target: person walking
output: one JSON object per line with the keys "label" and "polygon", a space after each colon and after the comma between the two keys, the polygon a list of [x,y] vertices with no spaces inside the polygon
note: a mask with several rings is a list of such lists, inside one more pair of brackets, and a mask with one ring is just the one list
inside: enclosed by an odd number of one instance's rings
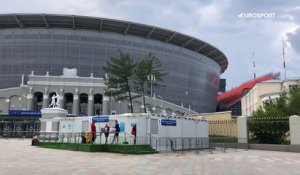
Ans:
{"label": "person walking", "polygon": [[108,144],[108,138],[110,130],[110,128],[108,124],[106,123],[104,130],[105,128],[105,134],[104,132],[105,136],[105,144]]}
{"label": "person walking", "polygon": [[113,144],[116,138],[116,142],[118,145],[119,140],[119,136],[120,128],[117,120],[116,119],[115,130],[115,131],[112,143]]}
{"label": "person walking", "polygon": [[94,143],[96,138],[96,130],[95,121],[92,121],[91,126],[92,139],[92,143]]}
{"label": "person walking", "polygon": [[136,144],[136,128],[137,130],[136,126],[137,128],[136,124],[137,123],[135,123],[132,128],[131,134],[134,136],[134,144]]}

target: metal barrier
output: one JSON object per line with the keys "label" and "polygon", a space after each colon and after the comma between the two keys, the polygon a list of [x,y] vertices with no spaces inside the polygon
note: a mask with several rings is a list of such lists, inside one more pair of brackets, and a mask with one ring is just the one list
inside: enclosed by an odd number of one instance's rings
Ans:
{"label": "metal barrier", "polygon": [[208,120],[209,128],[209,135],[212,136],[224,136],[237,137],[237,120],[235,119],[228,119],[226,120]]}
{"label": "metal barrier", "polygon": [[28,138],[32,138],[35,134],[36,133],[40,132],[35,130],[28,131],[24,131],[8,130],[0,130],[0,138],[6,138],[4,139],[13,138],[17,138],[21,139]]}
{"label": "metal barrier", "polygon": [[[197,154],[202,150],[208,150],[211,154],[215,150],[219,149],[225,152],[227,148],[237,149],[238,143],[238,138],[234,137],[208,137],[199,138],[183,137],[155,137],[149,133],[147,137],[135,137],[127,133],[120,133],[118,140],[116,138],[114,139],[114,134],[110,133],[112,134],[108,137],[108,144],[117,144],[140,145],[149,145],[155,150],[159,152],[164,153],[175,152],[183,154],[187,151],[196,151]],[[92,133],[74,132],[38,132],[34,131],[30,132],[19,132],[14,131],[14,132],[1,132],[2,138],[12,138],[9,136],[17,136],[13,138],[25,138],[24,136],[31,138],[37,134],[39,141],[44,142],[70,143],[74,143],[78,144],[87,142],[87,135]],[[101,132],[96,132],[96,138],[93,144],[105,144],[105,135]],[[114,143],[112,143],[113,139]]]}
{"label": "metal barrier", "polygon": [[225,149],[231,148],[235,150],[237,150],[238,146],[238,140],[240,140],[239,138],[235,137],[230,137],[218,136],[220,137],[214,136],[216,137],[211,137],[209,138],[210,150],[212,153],[212,150],[219,148],[219,149],[224,152],[227,150]]}

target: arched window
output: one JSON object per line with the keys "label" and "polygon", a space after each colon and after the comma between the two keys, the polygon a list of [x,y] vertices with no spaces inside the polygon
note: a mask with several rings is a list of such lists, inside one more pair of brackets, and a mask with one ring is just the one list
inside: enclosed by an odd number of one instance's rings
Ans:
{"label": "arched window", "polygon": [[43,101],[43,93],[41,92],[35,92],[33,98],[33,110],[34,110],[38,111],[42,109]]}
{"label": "arched window", "polygon": [[67,110],[69,114],[72,114],[73,105],[73,101],[74,95],[71,93],[67,93],[63,95],[65,96],[64,97],[65,101],[64,99],[64,104],[63,108]]}
{"label": "arched window", "polygon": [[102,100],[103,96],[100,94],[95,94],[94,97],[94,114],[97,115],[101,115],[102,113]]}
{"label": "arched window", "polygon": [[83,93],[79,95],[79,115],[83,115],[87,116],[87,112],[88,100],[88,95],[89,94]]}

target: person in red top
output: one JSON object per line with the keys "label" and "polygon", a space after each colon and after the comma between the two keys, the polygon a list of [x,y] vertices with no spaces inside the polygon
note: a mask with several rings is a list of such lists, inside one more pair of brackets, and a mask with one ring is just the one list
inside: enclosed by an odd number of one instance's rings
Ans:
{"label": "person in red top", "polygon": [[96,130],[95,121],[92,121],[91,126],[92,139],[92,143],[94,143],[96,138]]}
{"label": "person in red top", "polygon": [[137,128],[136,123],[135,123],[132,128],[131,134],[134,136],[134,144],[136,144],[136,133],[137,129],[136,131]]}

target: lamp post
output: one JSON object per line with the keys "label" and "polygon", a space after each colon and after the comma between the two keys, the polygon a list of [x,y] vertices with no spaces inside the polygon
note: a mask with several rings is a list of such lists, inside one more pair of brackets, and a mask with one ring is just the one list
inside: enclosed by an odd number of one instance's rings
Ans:
{"label": "lamp post", "polygon": [[[153,94],[152,96],[153,92],[153,82],[155,82],[155,75],[151,74],[147,76],[148,81],[150,81],[150,97],[153,98]],[[151,104],[153,112],[157,109],[153,106],[152,101],[151,99]]]}
{"label": "lamp post", "polygon": [[150,81],[150,95],[152,99],[153,86],[153,82],[155,82],[156,78],[155,80],[155,75],[151,74],[147,76],[148,81]]}
{"label": "lamp post", "polygon": [[[187,90],[186,92],[186,96],[187,102],[188,102],[188,96],[189,92]],[[187,104],[188,104],[188,103],[187,103]]]}
{"label": "lamp post", "polygon": [[[111,115],[112,107],[112,92],[110,88],[110,95],[109,102],[110,100],[109,109],[110,112],[109,112]],[[109,80],[109,78],[107,72],[105,75],[105,78],[108,82]]]}

